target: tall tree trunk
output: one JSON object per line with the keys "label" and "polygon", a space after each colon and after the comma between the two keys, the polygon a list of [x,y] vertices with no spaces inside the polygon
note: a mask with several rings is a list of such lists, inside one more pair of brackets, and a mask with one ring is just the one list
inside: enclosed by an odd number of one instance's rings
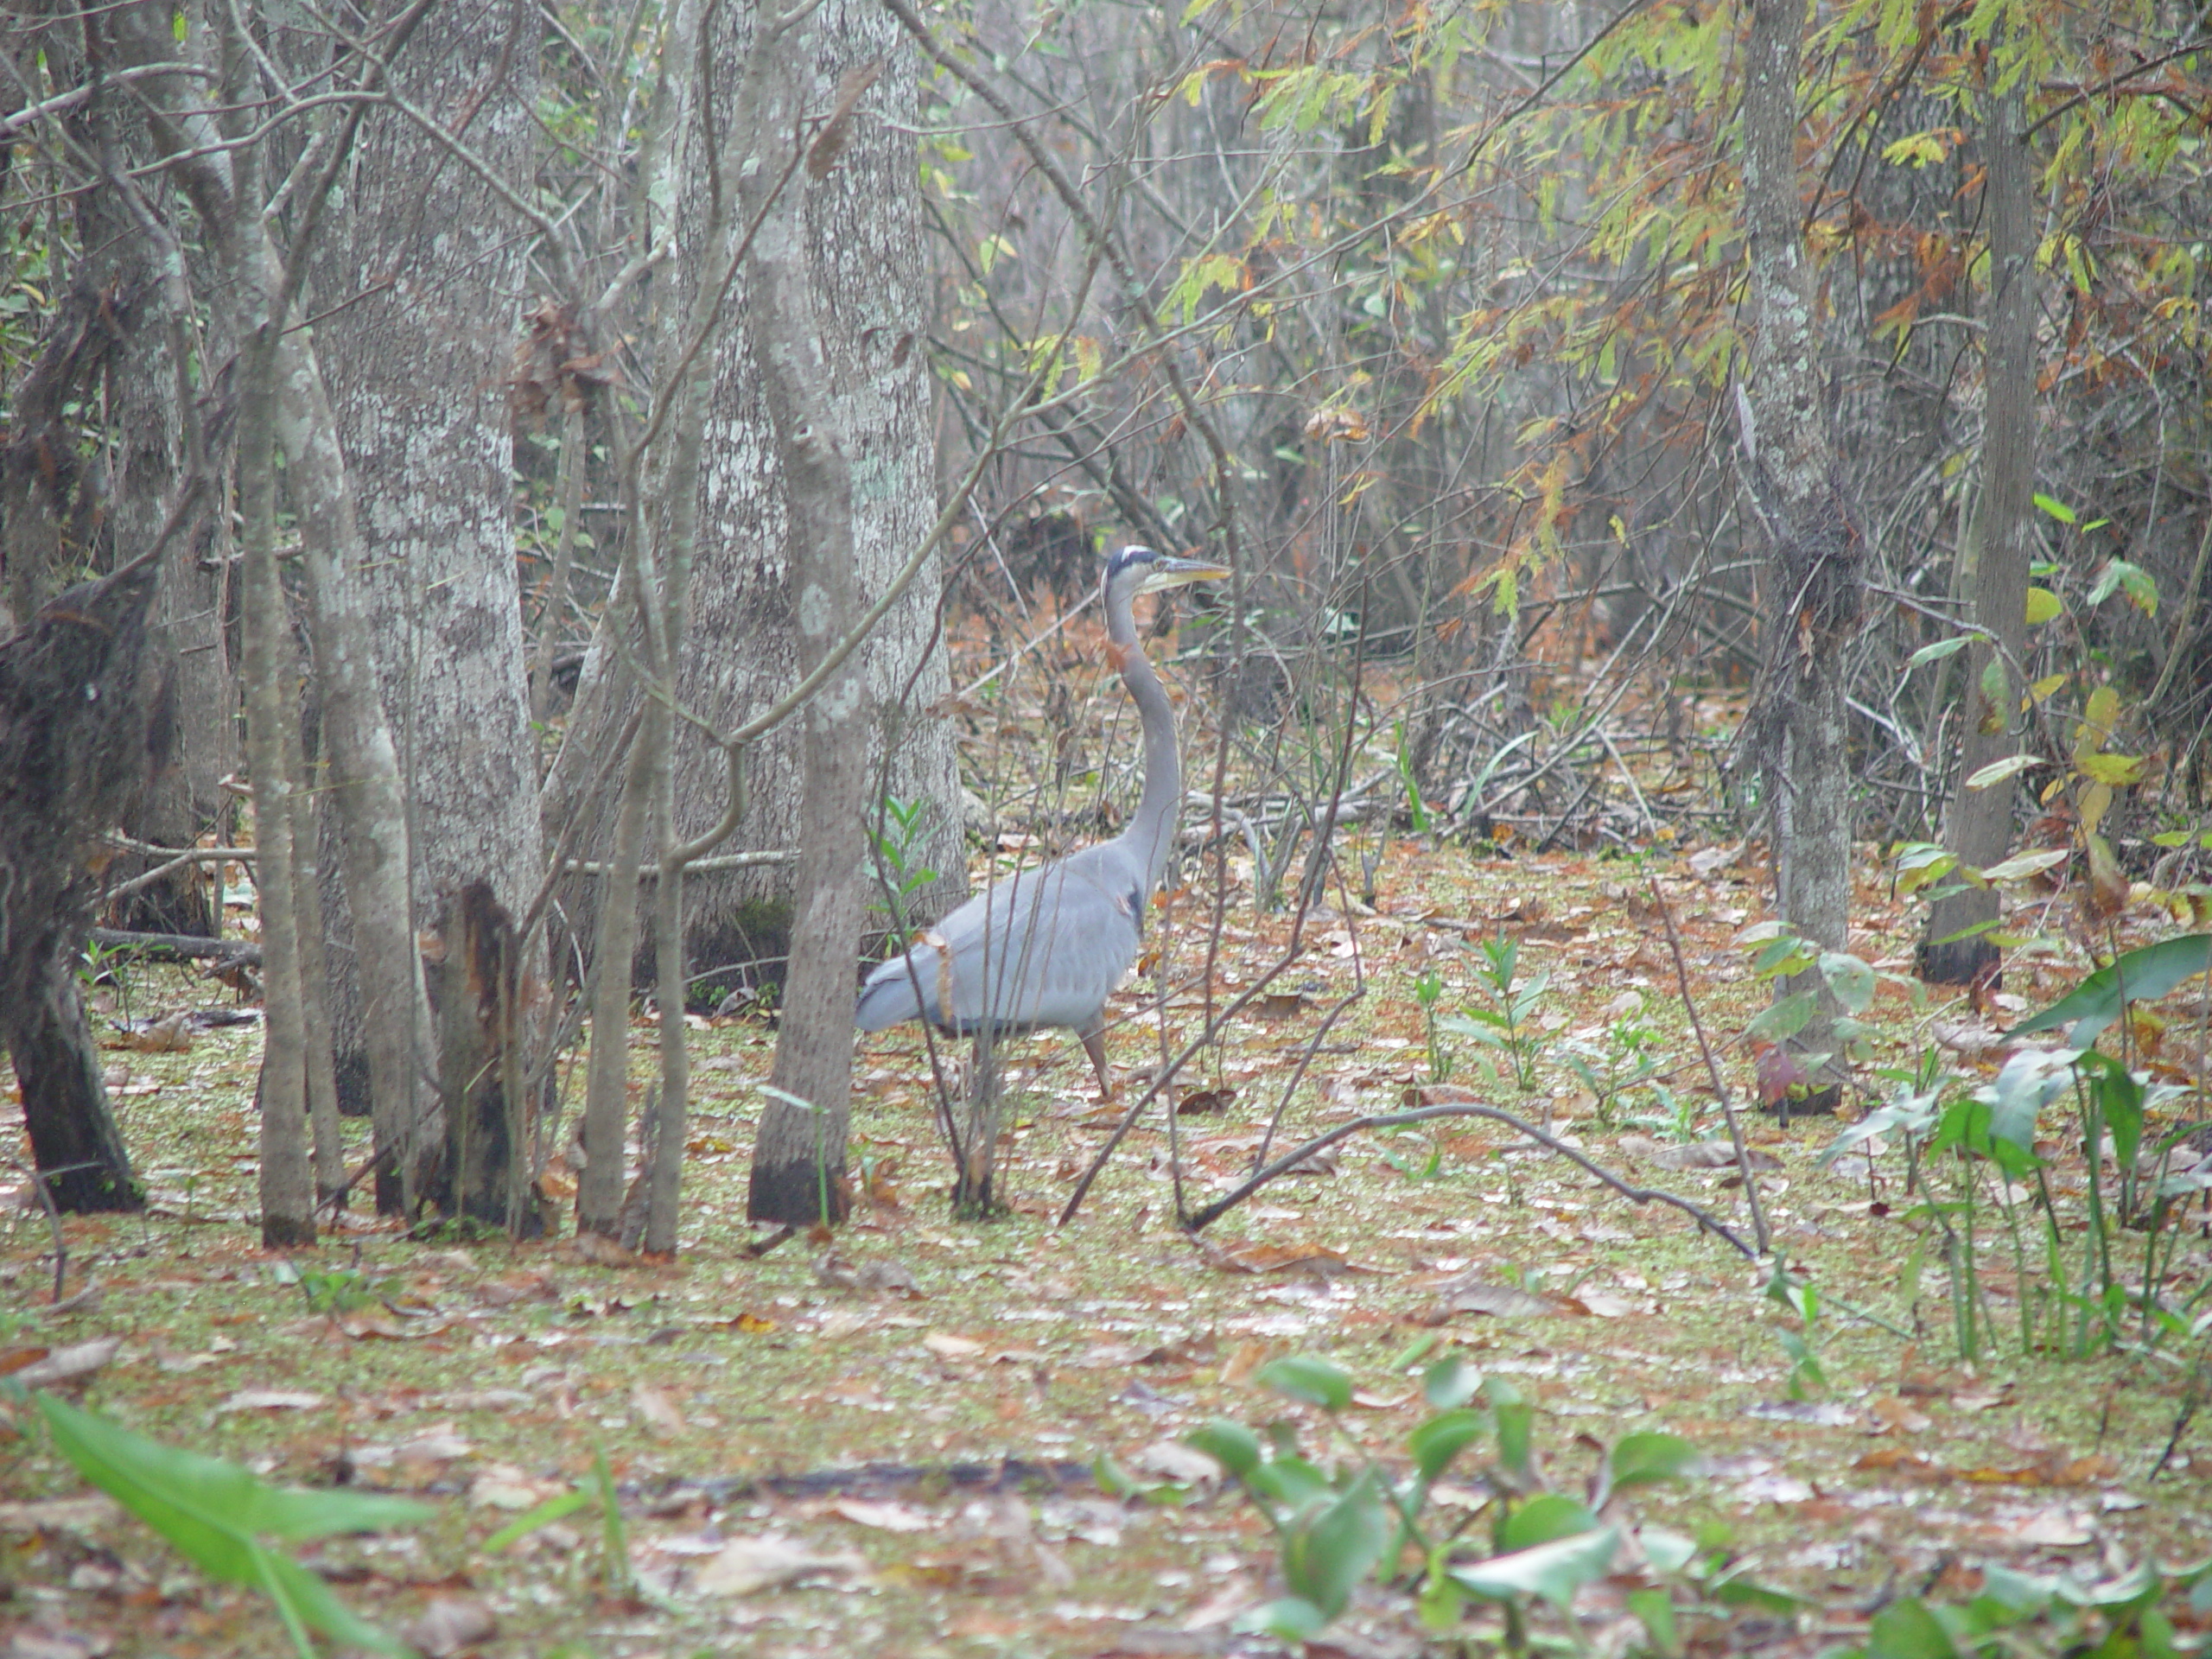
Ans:
{"label": "tall tree trunk", "polygon": [[238,464],[244,626],[242,670],[247,689],[248,753],[255,789],[257,904],[262,927],[264,1038],[260,1084],[259,1189],[263,1248],[283,1249],[315,1242],[315,1193],[308,1159],[306,1018],[302,1005],[293,836],[302,817],[295,809],[286,737],[291,684],[289,616],[276,563],[274,342],[264,329],[248,340],[236,372],[239,398]]}
{"label": "tall tree trunk", "polygon": [[302,531],[302,560],[316,654],[316,681],[327,756],[324,781],[340,819],[340,853],[359,966],[374,1137],[378,1154],[376,1205],[381,1213],[406,1214],[414,1209],[416,1166],[428,1128],[417,1058],[429,1058],[431,1035],[410,895],[410,842],[404,782],[376,687],[370,611],[353,573],[366,562],[343,456],[315,356],[297,334],[286,333],[278,344],[278,439],[287,459],[286,485]]}
{"label": "tall tree trunk", "polygon": [[[1946,848],[1963,863],[1980,869],[2005,858],[2013,836],[2015,782],[1975,790],[1966,782],[1976,771],[2015,752],[2021,738],[2022,666],[2027,645],[2026,603],[2031,550],[2036,425],[2034,236],[2031,161],[2024,137],[2024,99],[2018,83],[1989,110],[1985,130],[1989,259],[1983,433],[1979,484],[1971,524],[1961,541],[1956,590],[1966,601],[1965,621],[1986,633],[1969,648],[1958,778],[1946,820]],[[1932,905],[1919,965],[1925,979],[1963,985],[1995,970],[1999,953],[1985,931],[1999,912],[1997,890],[1961,882]]]}
{"label": "tall tree trunk", "polygon": [[[884,73],[857,113],[836,172],[805,192],[803,226],[823,358],[818,392],[842,436],[851,472],[854,562],[861,600],[871,600],[934,522],[936,493],[924,348],[928,293],[911,142],[874,113],[912,107],[916,62],[880,9],[863,0],[827,0],[806,26],[811,44],[801,65],[810,111],[826,113],[845,71],[881,59]],[[768,707],[799,677],[796,600],[778,442],[747,334],[734,329],[717,351],[701,488],[699,537],[677,690],[682,704],[729,728]],[[890,792],[936,804],[916,859],[943,875],[918,906],[926,918],[958,894],[965,882],[957,778],[950,722],[925,712],[950,689],[941,652],[934,651],[938,580],[932,565],[860,653],[878,718],[868,741],[891,748]],[[568,743],[548,780],[541,812],[550,835],[580,814],[587,823],[580,855],[605,860],[617,803],[585,798],[605,745],[625,729],[638,700],[637,678],[606,632],[632,615],[613,606],[584,666]],[[779,957],[792,927],[791,871],[771,869],[694,872],[685,879],[691,971],[701,975],[760,950]],[[724,850],[777,850],[801,845],[806,733],[796,721],[749,752],[750,809]],[[674,761],[679,832],[696,836],[717,819],[726,801],[724,759],[696,733],[678,724]],[[709,156],[692,131],[681,149],[684,245],[696,245]],[[753,8],[727,3],[715,15],[726,106]],[[578,876],[565,886],[561,904],[588,941],[604,893],[597,878]],[[771,961],[753,970],[759,978],[785,982],[786,965]],[[678,282],[702,281],[687,264]],[[734,982],[706,979],[709,993]]]}
{"label": "tall tree trunk", "polygon": [[[797,1225],[842,1217],[854,1024],[855,978],[863,906],[861,870],[873,715],[862,665],[850,658],[804,709],[802,804],[791,944],[772,1081],[778,1092],[764,1109],[749,1180],[748,1218]],[[785,542],[800,674],[811,674],[863,608],[854,565],[854,480],[823,345],[824,334],[801,181],[818,177],[812,159],[772,206],[767,198],[785,144],[803,142],[802,118],[823,106],[812,69],[822,46],[811,19],[757,48],[766,82],[758,122],[761,165],[747,172],[740,194],[747,221],[761,223],[747,265],[747,343],[757,368],[785,492]]]}
{"label": "tall tree trunk", "polygon": [[[1745,205],[1755,337],[1750,362],[1738,385],[1747,488],[1770,545],[1768,639],[1756,751],[1770,806],[1782,918],[1801,938],[1825,951],[1846,946],[1853,807],[1846,744],[1844,650],[1860,612],[1859,542],[1840,485],[1824,385],[1813,273],[1802,232],[1802,207],[1796,175],[1797,91],[1806,11],[1802,0],[1752,0],[1743,98]],[[1791,1043],[1799,1058],[1833,1051],[1834,1001],[1817,968],[1785,979],[1781,995],[1813,994],[1819,1012]],[[1802,1110],[1833,1107],[1834,1089],[1820,1081],[1793,1104]]]}
{"label": "tall tree trunk", "polygon": [[[168,194],[152,179],[123,188],[114,179],[83,195],[80,209],[86,275],[113,299],[108,309],[124,327],[119,349],[108,366],[106,394],[112,430],[104,459],[103,511],[110,565],[136,558],[158,535],[188,462],[188,365],[210,360],[188,276],[187,257],[165,214]],[[239,763],[238,677],[231,632],[233,607],[223,515],[209,515],[204,534],[173,537],[165,554],[155,620],[175,651],[179,716],[174,763],[152,785],[126,826],[137,837],[161,847],[187,847],[211,831],[227,844],[236,804],[220,785]],[[130,898],[119,925],[156,931],[219,937],[221,921],[204,865],[181,869]],[[100,88],[84,108],[80,134],[88,154],[120,160],[142,160],[149,151],[144,116],[126,88]],[[112,872],[119,878],[156,861],[132,854]],[[101,46],[97,23],[86,20],[89,45]]]}
{"label": "tall tree trunk", "polygon": [[[379,696],[389,717],[408,807],[413,928],[434,929],[454,892],[481,880],[508,913],[519,913],[543,874],[526,659],[514,573],[511,429],[504,391],[524,296],[526,236],[486,181],[415,123],[393,118],[365,125],[346,167],[313,270],[307,310],[327,314],[315,332],[352,483],[376,550],[361,571],[375,649]],[[502,0],[497,4],[439,7],[414,34],[392,72],[395,88],[518,189],[529,189],[537,23],[533,6]],[[351,909],[343,882],[325,880],[339,1077],[356,1110],[369,1040]]]}
{"label": "tall tree trunk", "polygon": [[[428,1055],[428,1020],[408,894],[408,829],[394,744],[378,698],[368,615],[355,574],[368,563],[341,448],[315,353],[304,330],[286,327],[276,334],[275,426],[301,541],[300,568],[309,607],[330,794],[341,815],[346,888],[356,918],[383,1208],[404,1209],[411,1195],[413,1142],[422,1120],[416,1054]],[[227,139],[194,79],[151,73],[132,84],[145,102],[152,138],[194,205],[222,275],[219,291],[227,336],[243,344],[272,324],[287,273],[235,132]],[[104,47],[117,64],[144,70],[175,60],[169,9],[142,0],[99,13]],[[240,123],[254,60],[238,33],[247,21],[234,10],[221,19],[225,69],[237,82],[225,118]],[[341,157],[364,105],[339,118],[328,137]],[[321,211],[317,179],[294,202],[305,216]],[[404,29],[384,40],[387,52],[404,50]]]}

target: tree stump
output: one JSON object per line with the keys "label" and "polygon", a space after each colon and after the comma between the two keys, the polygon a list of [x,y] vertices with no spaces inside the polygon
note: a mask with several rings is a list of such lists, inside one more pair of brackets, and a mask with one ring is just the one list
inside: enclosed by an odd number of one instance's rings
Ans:
{"label": "tree stump", "polygon": [[110,578],[69,588],[38,610],[26,627],[0,645],[0,1028],[17,1076],[35,1166],[59,1209],[73,1211],[137,1210],[144,1202],[105,1094],[101,1065],[81,996],[78,971],[89,925],[89,906],[105,861],[96,837],[127,814],[168,760],[175,728],[174,664],[149,619],[159,578],[154,568],[126,568]]}

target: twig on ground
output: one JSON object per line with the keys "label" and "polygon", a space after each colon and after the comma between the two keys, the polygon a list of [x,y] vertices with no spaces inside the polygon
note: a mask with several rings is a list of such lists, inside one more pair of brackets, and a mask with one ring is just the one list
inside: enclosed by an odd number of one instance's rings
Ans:
{"label": "twig on ground", "polygon": [[1195,1234],[1266,1185],[1336,1143],[1367,1130],[1402,1127],[1452,1117],[1478,1117],[1503,1123],[1572,1161],[1636,1204],[1656,1201],[1675,1207],[1752,1260],[1760,1254],[1703,1207],[1664,1190],[1636,1186],[1599,1165],[1579,1150],[1506,1110],[1474,1103],[1453,1103],[1396,1113],[1367,1116],[1340,1125],[1287,1153],[1228,1194],[1197,1212],[1185,1224],[1185,1230]]}
{"label": "twig on ground", "polygon": [[47,1217],[53,1239],[55,1260],[53,1301],[58,1306],[62,1300],[67,1254],[65,1236],[57,1207],[47,1185],[48,1178],[61,1171],[38,1172],[11,1158],[5,1160],[10,1167],[26,1177]]}
{"label": "twig on ground", "polygon": [[1732,1098],[1704,1030],[1688,976],[1685,957],[1670,909],[1655,876],[1647,876],[1648,884],[1665,928],[1677,975],[1678,984],[1692,1027],[1725,1119],[1746,1195],[1760,1255],[1770,1250],[1770,1236],[1752,1176],[1746,1147]]}

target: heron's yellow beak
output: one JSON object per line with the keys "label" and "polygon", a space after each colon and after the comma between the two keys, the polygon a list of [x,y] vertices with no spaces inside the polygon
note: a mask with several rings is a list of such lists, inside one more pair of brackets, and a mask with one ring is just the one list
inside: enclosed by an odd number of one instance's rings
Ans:
{"label": "heron's yellow beak", "polygon": [[1230,580],[1233,573],[1228,567],[1215,563],[1162,555],[1157,559],[1151,572],[1139,588],[1139,593],[1152,593],[1201,582]]}

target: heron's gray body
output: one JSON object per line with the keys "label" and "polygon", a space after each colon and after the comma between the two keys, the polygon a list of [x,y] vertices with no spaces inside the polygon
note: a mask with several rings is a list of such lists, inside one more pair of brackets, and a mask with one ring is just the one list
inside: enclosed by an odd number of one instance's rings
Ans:
{"label": "heron's gray body", "polygon": [[861,1029],[872,1031],[919,1017],[957,1035],[975,1035],[988,1024],[995,1035],[1052,1027],[1089,1031],[1137,955],[1141,941],[1145,874],[1125,848],[1110,842],[1084,849],[1063,861],[1007,878],[948,914],[906,955],[877,965],[864,984],[856,1015]]}
{"label": "heron's gray body", "polygon": [[1222,568],[1131,547],[1109,561],[1103,582],[1110,652],[1141,717],[1146,779],[1139,806],[1121,836],[1000,881],[950,912],[903,954],[880,963],[865,979],[855,1013],[858,1027],[871,1032],[919,1017],[953,1034],[995,1037],[1046,1027],[1071,1028],[1081,1037],[1104,1090],[1109,1089],[1102,1038],[1106,1001],[1134,963],[1141,945],[1144,912],[1165,871],[1181,787],[1173,721],[1165,691],[1138,646],[1132,602],[1139,592],[1228,575]]}

